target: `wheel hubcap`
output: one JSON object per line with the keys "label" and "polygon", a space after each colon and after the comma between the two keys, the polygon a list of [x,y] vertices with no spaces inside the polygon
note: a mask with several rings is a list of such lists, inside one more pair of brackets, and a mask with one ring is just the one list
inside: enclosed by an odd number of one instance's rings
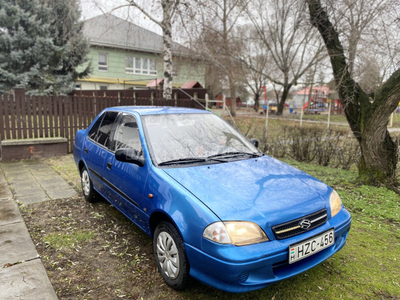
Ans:
{"label": "wheel hubcap", "polygon": [[88,196],[90,191],[90,181],[88,173],[85,169],[82,174],[82,189],[85,196]]}
{"label": "wheel hubcap", "polygon": [[158,237],[156,247],[157,245],[157,255],[160,266],[164,273],[171,279],[175,279],[179,274],[179,256],[177,247],[174,241],[170,235],[166,232],[161,232]]}

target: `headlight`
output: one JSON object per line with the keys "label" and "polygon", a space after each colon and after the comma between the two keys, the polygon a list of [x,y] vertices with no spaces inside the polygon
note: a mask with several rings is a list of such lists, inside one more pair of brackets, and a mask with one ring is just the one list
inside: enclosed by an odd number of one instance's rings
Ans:
{"label": "headlight", "polygon": [[251,222],[230,221],[226,222],[217,222],[210,225],[205,229],[203,233],[203,237],[218,243],[225,244],[233,244],[239,246],[257,243],[269,240],[267,236],[261,228],[256,224]]}
{"label": "headlight", "polygon": [[331,216],[332,217],[333,217],[341,210],[342,204],[342,203],[339,196],[335,190],[332,190],[330,197]]}

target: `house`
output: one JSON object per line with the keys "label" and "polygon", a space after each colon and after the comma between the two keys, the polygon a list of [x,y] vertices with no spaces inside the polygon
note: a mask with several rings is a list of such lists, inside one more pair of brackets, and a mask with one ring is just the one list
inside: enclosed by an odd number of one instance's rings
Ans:
{"label": "house", "polygon": [[[327,99],[331,92],[330,91],[328,86],[324,85],[320,87],[316,86],[312,87],[311,94],[311,101],[316,102],[326,103]],[[295,108],[299,108],[303,106],[304,104],[308,102],[311,87],[306,87],[306,88],[299,91],[294,94],[293,99],[293,104]]]}
{"label": "house", "polygon": [[[111,14],[105,14],[84,21],[83,35],[89,40],[91,50],[89,56],[92,66],[92,73],[90,77],[78,80],[75,84],[75,90],[120,90],[145,88],[148,83],[155,79],[163,78],[163,37],[157,34]],[[177,43],[173,43],[173,62],[174,70],[173,87],[180,87],[188,81],[198,82],[204,86],[205,80],[205,67],[199,59],[192,55],[189,49]]]}
{"label": "house", "polygon": [[[227,107],[230,107],[231,105],[231,98],[229,93],[225,98],[225,103]],[[241,108],[242,106],[242,102],[240,98],[240,96],[236,95],[236,106],[237,108]],[[223,99],[223,94],[219,93],[218,95],[217,93],[216,100],[222,101]],[[221,109],[223,107],[222,103],[218,103],[218,105]]]}
{"label": "house", "polygon": [[315,112],[328,111],[329,104],[330,100],[332,103],[331,108],[331,112],[334,113],[339,114],[343,112],[343,109],[337,93],[336,91],[330,90],[328,86],[324,85],[320,87],[312,87],[310,101],[310,107],[308,108],[308,101],[310,93],[310,87],[306,87],[305,89],[299,91],[294,95],[293,100],[294,108],[299,108],[308,109],[314,110]]}

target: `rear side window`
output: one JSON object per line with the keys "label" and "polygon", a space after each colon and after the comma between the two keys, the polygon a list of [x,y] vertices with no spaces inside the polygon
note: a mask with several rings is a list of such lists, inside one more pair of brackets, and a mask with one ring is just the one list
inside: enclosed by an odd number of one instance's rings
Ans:
{"label": "rear side window", "polygon": [[102,116],[98,118],[98,119],[89,132],[88,137],[91,139],[96,140],[97,133],[101,123],[103,119],[105,114],[102,115]]}
{"label": "rear side window", "polygon": [[98,120],[102,119],[100,123],[99,124],[97,132],[95,128],[98,122],[97,121],[94,125],[92,129],[89,133],[89,137],[101,145],[105,146],[106,148],[110,148],[110,140],[112,129],[114,128],[114,124],[116,119],[118,115],[118,112],[106,112],[103,117]]}

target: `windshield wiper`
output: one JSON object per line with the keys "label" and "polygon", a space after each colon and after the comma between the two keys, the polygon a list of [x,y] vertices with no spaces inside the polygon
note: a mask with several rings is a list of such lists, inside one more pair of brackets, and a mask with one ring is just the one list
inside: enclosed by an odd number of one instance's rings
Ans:
{"label": "windshield wiper", "polygon": [[234,152],[226,152],[213,155],[207,157],[207,159],[220,158],[227,158],[244,156],[257,157],[264,155],[258,152],[250,153],[248,152],[236,151]]}
{"label": "windshield wiper", "polygon": [[205,162],[208,160],[204,158],[200,158],[190,157],[188,158],[184,158],[171,160],[162,162],[157,165],[160,166],[171,165],[178,164],[197,163]]}

